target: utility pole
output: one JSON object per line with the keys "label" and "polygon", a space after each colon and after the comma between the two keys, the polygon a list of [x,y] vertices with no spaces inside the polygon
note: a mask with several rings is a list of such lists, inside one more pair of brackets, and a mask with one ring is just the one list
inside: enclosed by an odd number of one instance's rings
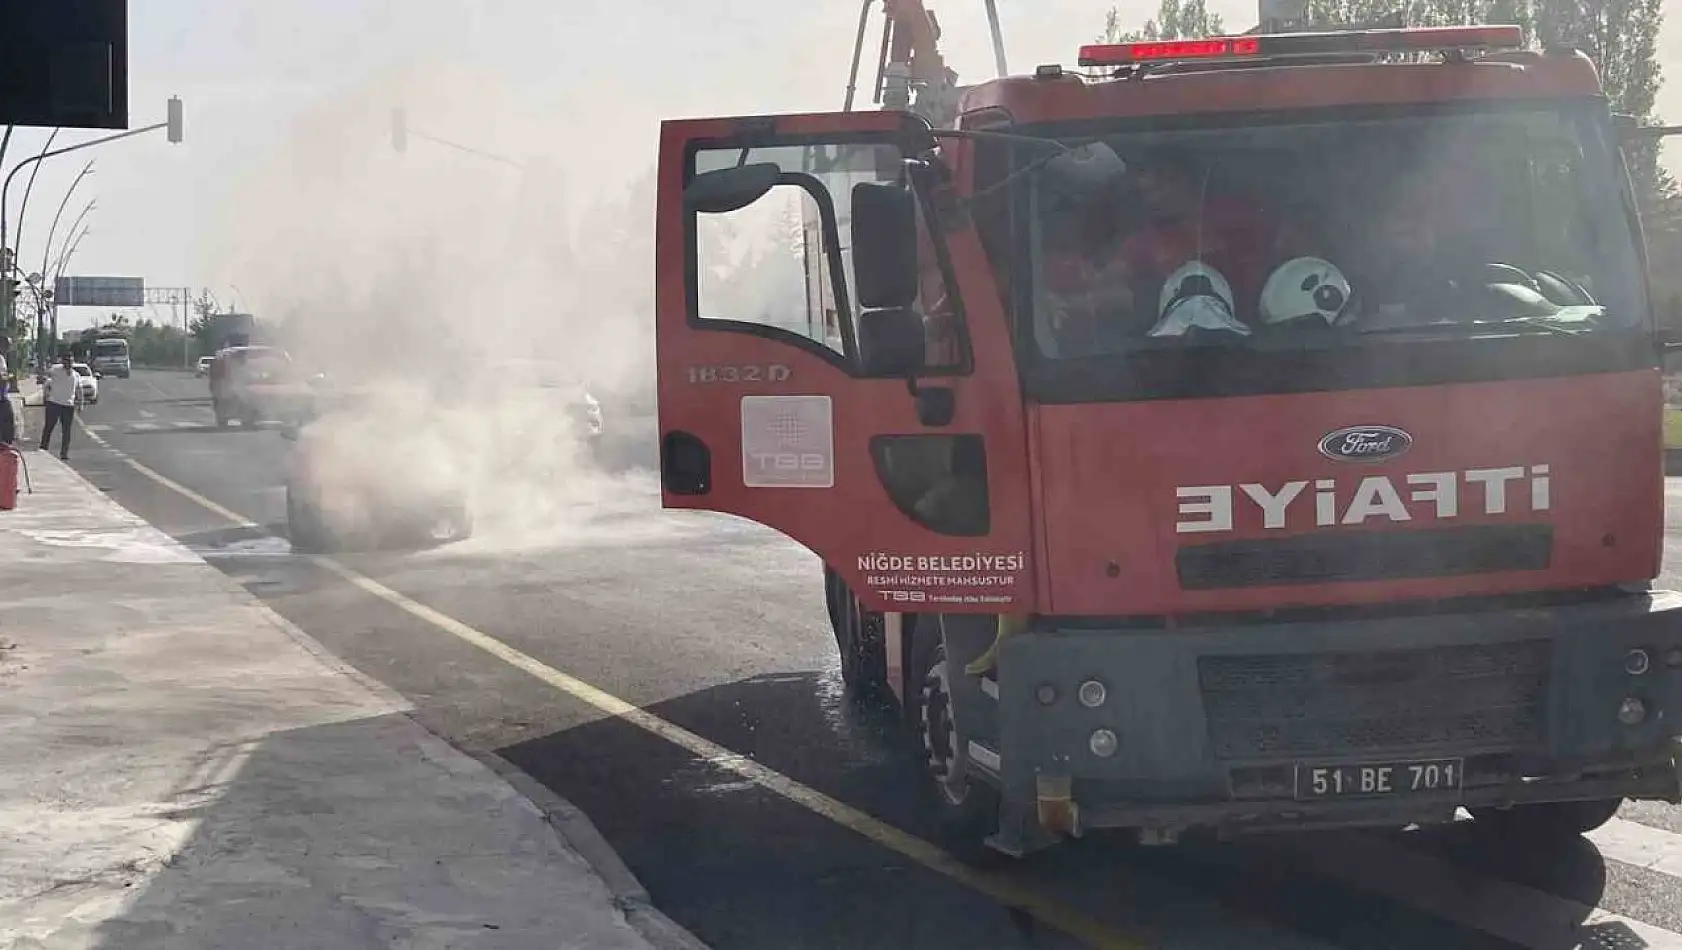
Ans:
{"label": "utility pole", "polygon": [[191,290],[187,287],[181,288],[183,341],[183,369],[190,368],[191,362],[190,351],[191,347],[190,318],[190,306]]}

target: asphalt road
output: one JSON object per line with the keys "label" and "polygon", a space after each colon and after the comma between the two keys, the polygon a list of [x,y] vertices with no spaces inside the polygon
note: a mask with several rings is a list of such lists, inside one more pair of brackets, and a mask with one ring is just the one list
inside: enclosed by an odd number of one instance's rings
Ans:
{"label": "asphalt road", "polygon": [[[901,740],[879,715],[856,711],[842,698],[815,559],[777,534],[731,518],[661,511],[652,473],[632,465],[612,474],[577,473],[554,481],[540,497],[498,498],[499,511],[472,540],[429,551],[339,557],[349,569],[736,755],[842,804],[838,812],[773,783],[746,781],[738,768],[679,745],[503,660],[299,555],[285,543],[281,471],[288,444],[273,431],[214,428],[205,381],[181,373],[139,372],[130,380],[107,379],[72,448],[72,465],[127,507],[192,547],[351,664],[410,698],[422,723],[464,748],[497,752],[586,811],[667,914],[718,950],[1119,946],[1238,948],[1682,947],[1682,808],[1631,805],[1605,835],[1545,854],[1496,850],[1468,824],[1424,833],[1346,834],[1145,849],[1098,837],[1063,847],[982,879],[953,879],[939,858],[875,843],[849,815],[918,833]],[[131,460],[264,528],[239,528],[198,501],[137,471]],[[1673,482],[1668,563],[1682,566],[1682,487]],[[631,463],[652,450],[640,442],[623,446]]]}

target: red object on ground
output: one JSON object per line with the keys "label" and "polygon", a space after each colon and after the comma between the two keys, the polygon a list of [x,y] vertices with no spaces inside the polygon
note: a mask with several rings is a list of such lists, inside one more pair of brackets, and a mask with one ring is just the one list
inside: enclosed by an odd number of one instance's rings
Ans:
{"label": "red object on ground", "polygon": [[0,510],[11,510],[15,508],[18,491],[18,478],[21,461],[21,454],[14,446],[0,446]]}

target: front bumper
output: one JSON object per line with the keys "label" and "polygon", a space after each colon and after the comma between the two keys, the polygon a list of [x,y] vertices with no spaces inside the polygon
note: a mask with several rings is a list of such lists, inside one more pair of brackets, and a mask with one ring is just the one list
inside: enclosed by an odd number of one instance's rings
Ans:
{"label": "front bumper", "polygon": [[[1619,797],[1679,800],[1682,723],[1682,594],[1665,592],[1571,606],[1349,621],[1182,628],[1176,630],[1056,629],[1020,634],[1000,646],[996,761],[988,763],[1008,802],[1040,805],[1041,820],[1079,827],[1181,828],[1207,825],[1229,833],[1285,826],[1406,823],[1451,818],[1456,807]],[[1458,759],[1462,773],[1458,788],[1318,797],[1303,792],[1300,777],[1314,768]],[[1081,683],[1094,680],[1104,685],[1105,701],[1091,709],[1076,699]],[[1091,737],[1102,728],[1116,735],[1113,755],[1096,755]],[[1634,719],[1628,700],[1640,702],[1641,717]]]}

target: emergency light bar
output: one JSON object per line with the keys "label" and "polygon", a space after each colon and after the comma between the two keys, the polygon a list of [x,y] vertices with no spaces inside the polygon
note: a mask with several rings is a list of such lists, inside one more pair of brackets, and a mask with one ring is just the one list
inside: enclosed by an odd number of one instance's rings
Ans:
{"label": "emergency light bar", "polygon": [[1215,37],[1200,39],[1087,45],[1080,47],[1079,66],[1102,67],[1194,60],[1258,59],[1348,53],[1422,52],[1455,49],[1518,49],[1524,46],[1520,27],[1503,25],[1309,33],[1271,34]]}

